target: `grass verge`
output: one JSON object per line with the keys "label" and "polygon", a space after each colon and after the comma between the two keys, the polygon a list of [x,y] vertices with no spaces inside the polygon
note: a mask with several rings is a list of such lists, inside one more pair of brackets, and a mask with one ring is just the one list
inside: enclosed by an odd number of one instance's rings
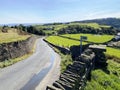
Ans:
{"label": "grass verge", "polygon": [[63,73],[66,69],[66,68],[68,65],[73,63],[73,61],[70,54],[66,54],[66,55],[60,52],[60,50],[58,50],[58,49],[53,47],[54,51],[58,53],[61,57],[61,64],[60,62],[61,69],[61,73]]}

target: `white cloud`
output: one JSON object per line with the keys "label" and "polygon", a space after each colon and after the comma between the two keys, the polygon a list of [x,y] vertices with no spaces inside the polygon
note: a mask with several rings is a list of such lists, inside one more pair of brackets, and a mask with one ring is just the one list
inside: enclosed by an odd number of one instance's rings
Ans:
{"label": "white cloud", "polygon": [[99,12],[94,12],[86,15],[84,19],[93,19],[102,18],[115,17],[120,17],[120,12],[117,13],[113,12],[106,12],[103,11]]}

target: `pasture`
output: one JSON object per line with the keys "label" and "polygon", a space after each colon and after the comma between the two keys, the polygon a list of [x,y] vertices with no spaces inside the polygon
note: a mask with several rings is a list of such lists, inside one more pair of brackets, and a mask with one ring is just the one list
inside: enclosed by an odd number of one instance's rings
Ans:
{"label": "pasture", "polygon": [[66,34],[61,36],[70,37],[71,38],[80,40],[80,36],[87,36],[88,40],[86,41],[97,43],[102,43],[106,42],[110,40],[115,36],[111,35],[102,35],[88,34]]}
{"label": "pasture", "polygon": [[[68,47],[69,48],[71,46],[75,45],[79,45],[81,43],[78,41],[72,40],[65,38],[57,36],[48,36],[50,37],[46,38],[47,41],[56,45],[64,47]],[[88,44],[84,42],[83,45],[86,44]]]}

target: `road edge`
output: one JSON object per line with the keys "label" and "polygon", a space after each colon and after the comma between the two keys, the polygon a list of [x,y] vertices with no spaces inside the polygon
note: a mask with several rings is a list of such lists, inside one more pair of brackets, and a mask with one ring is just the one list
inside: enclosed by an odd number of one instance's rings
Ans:
{"label": "road edge", "polygon": [[[52,67],[52,68],[48,73],[39,84],[35,89],[36,90],[46,90],[46,88],[48,85],[52,85],[53,83],[54,82],[59,79],[60,71],[60,65],[61,59],[59,55],[59,53],[58,55],[55,51],[55,58],[54,63]],[[53,51],[54,51],[54,50],[53,49]]]}

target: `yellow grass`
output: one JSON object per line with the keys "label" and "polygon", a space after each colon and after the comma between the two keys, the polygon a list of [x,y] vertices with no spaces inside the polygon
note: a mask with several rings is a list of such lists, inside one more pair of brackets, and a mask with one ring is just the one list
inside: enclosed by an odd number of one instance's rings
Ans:
{"label": "yellow grass", "polygon": [[120,58],[120,49],[118,49],[107,47],[107,51],[106,54],[117,57],[118,58]]}
{"label": "yellow grass", "polygon": [[18,41],[26,40],[29,36],[30,38],[30,35],[17,35],[19,34],[15,31],[16,30],[12,31],[10,29],[8,33],[0,33],[0,44],[5,43],[13,42]]}

